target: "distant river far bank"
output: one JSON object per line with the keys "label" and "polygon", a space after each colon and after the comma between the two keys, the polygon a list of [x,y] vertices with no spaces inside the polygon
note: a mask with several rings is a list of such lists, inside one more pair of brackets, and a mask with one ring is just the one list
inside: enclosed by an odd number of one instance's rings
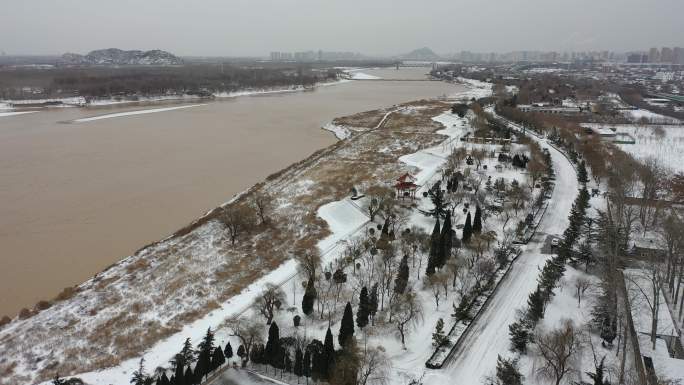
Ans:
{"label": "distant river far bank", "polygon": [[[462,90],[464,86],[440,82],[353,81],[320,87],[312,91],[261,95],[197,102],[186,108],[172,108],[183,104],[128,105],[91,108],[52,108],[33,113],[0,117],[0,281],[0,314],[13,316],[23,307],[31,307],[40,300],[53,298],[65,287],[77,284],[145,245],[166,236],[275,172],[336,141],[335,135],[320,128],[336,117],[418,99],[454,94]],[[364,70],[366,74],[390,79],[422,78],[429,69],[424,68]],[[147,108],[160,110],[153,113],[125,114]],[[102,115],[112,115],[106,118],[91,119]]]}

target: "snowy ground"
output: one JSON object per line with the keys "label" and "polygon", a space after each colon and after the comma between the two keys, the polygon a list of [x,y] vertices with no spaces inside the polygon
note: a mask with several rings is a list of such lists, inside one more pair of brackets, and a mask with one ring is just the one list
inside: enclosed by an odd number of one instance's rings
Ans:
{"label": "snowy ground", "polygon": [[117,113],[108,114],[102,115],[86,118],[77,119],[72,122],[76,123],[81,123],[99,120],[106,119],[122,117],[140,115],[154,113],[164,112],[195,107],[206,105],[207,104],[195,104],[191,105],[187,105],[172,107],[159,108],[139,110]]}
{"label": "snowy ground", "polygon": [[623,115],[637,123],[642,119],[648,119],[649,123],[660,124],[676,124],[681,122],[678,119],[655,113],[651,111],[642,109],[637,109],[635,110],[628,110],[622,111]]}
{"label": "snowy ground", "polygon": [[542,141],[540,146],[549,148],[557,177],[556,184],[547,212],[539,228],[539,233],[533,241],[523,248],[523,253],[514,264],[509,274],[501,283],[490,303],[476,323],[471,326],[471,331],[463,338],[461,346],[448,366],[440,370],[428,371],[425,381],[426,385],[437,385],[451,383],[454,378],[465,384],[479,384],[487,376],[492,374],[498,354],[505,354],[509,349],[508,325],[515,321],[517,311],[526,304],[528,294],[534,290],[539,269],[550,256],[541,253],[543,234],[561,234],[568,225],[567,217],[578,190],[578,184],[573,166],[560,152]]}
{"label": "snowy ground", "polygon": [[[650,337],[652,317],[651,307],[655,303],[654,299],[650,272],[646,269],[627,269],[624,271],[625,283],[627,288],[635,330],[638,335],[641,355],[652,358],[656,375],[660,378],[671,379],[684,379],[684,360],[670,357],[666,341],[657,337],[655,351]],[[657,334],[667,336],[677,336],[677,330],[663,292],[659,291],[659,304]]]}
{"label": "snowy ground", "polygon": [[684,172],[684,125],[641,126],[637,125],[621,125],[617,127],[617,133],[626,133],[632,136],[636,140],[636,144],[618,144],[618,147],[636,158],[642,160],[649,158],[656,158],[661,164],[675,172]]}

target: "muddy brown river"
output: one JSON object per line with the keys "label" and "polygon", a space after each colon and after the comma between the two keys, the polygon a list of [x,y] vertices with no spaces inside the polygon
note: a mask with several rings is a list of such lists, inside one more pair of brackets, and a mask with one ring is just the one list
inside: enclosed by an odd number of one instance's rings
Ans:
{"label": "muddy brown river", "polygon": [[[162,112],[65,124],[76,119],[143,109],[173,107],[170,103],[96,108],[54,108],[30,114],[0,117],[0,314],[14,315],[20,308],[33,306],[38,300],[53,298],[62,288],[79,283],[149,242],[162,238],[276,171],[334,142],[334,136],[320,127],[335,117],[421,98],[442,96],[463,90],[462,86],[439,82],[356,81],[337,85],[318,87],[314,91],[246,97],[209,101],[206,105]],[[362,72],[387,78],[422,78],[427,68],[368,70]]]}

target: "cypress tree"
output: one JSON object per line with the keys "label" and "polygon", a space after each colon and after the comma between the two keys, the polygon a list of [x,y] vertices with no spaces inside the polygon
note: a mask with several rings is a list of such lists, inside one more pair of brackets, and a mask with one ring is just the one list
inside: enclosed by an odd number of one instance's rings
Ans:
{"label": "cypress tree", "polygon": [[228,360],[233,357],[233,351],[230,342],[228,342],[225,348],[224,353],[225,358]]}
{"label": "cypress tree", "polygon": [[313,277],[311,277],[308,282],[304,295],[302,299],[302,310],[304,314],[309,315],[313,313],[314,306],[314,302],[316,297],[316,291],[314,285]]}
{"label": "cypress tree", "polygon": [[211,370],[211,363],[212,355],[214,348],[214,334],[211,330],[209,327],[202,341],[199,345],[199,352],[197,364],[195,368],[195,376],[200,379],[208,374]]}
{"label": "cypress tree", "polygon": [[451,219],[451,215],[447,214],[443,225],[440,237],[441,249],[440,258],[437,264],[437,267],[442,268],[451,255],[452,243],[452,231],[453,231]]}
{"label": "cypress tree", "polygon": [[381,229],[381,236],[388,236],[389,234],[389,218],[388,216],[385,220]]}
{"label": "cypress tree", "polygon": [[277,368],[281,368],[278,362],[278,357],[280,350],[280,342],[279,329],[276,322],[272,322],[269,329],[268,338],[265,349],[264,353],[265,355],[264,359],[265,363],[269,364]]}
{"label": "cypress tree", "polygon": [[356,321],[358,328],[364,328],[368,324],[369,320],[370,305],[369,300],[368,289],[364,286],[361,290],[359,298],[359,306],[357,312],[357,316]]}
{"label": "cypress tree", "polygon": [[311,354],[310,352],[307,348],[305,353],[304,353],[302,365],[302,375],[306,377],[311,377]]}
{"label": "cypress tree", "polygon": [[195,357],[196,353],[192,346],[192,344],[190,338],[187,338],[184,343],[183,347],[180,353],[182,357],[182,366],[188,365],[195,362]]}
{"label": "cypress tree", "polygon": [[433,230],[431,237],[430,247],[428,259],[428,263],[426,269],[426,274],[431,275],[435,273],[435,269],[438,265],[440,259],[441,249],[441,241],[440,225],[439,218],[437,217]]}
{"label": "cypress tree", "polygon": [[[162,385],[170,385],[171,383],[171,382],[167,376],[166,372],[164,372],[159,378],[158,383]],[[172,377],[173,379],[173,376]]]}
{"label": "cypress tree", "polygon": [[464,243],[468,243],[471,238],[472,234],[472,230],[471,217],[470,213],[468,212],[466,219],[465,224],[462,231],[462,240]]}
{"label": "cypress tree", "polygon": [[339,333],[338,338],[340,346],[344,346],[353,338],[354,330],[354,325],[352,308],[349,302],[346,305],[342,319]]}
{"label": "cypress tree", "polygon": [[517,360],[512,360],[504,359],[499,355],[497,359],[496,376],[500,383],[508,385],[522,385],[522,381],[523,377],[518,368],[517,364]]}
{"label": "cypress tree", "polygon": [[577,175],[578,181],[584,185],[589,181],[588,178],[588,174],[585,163],[586,162],[582,161],[578,164]]}
{"label": "cypress tree", "polygon": [[211,355],[204,350],[201,350],[198,356],[198,360],[195,368],[194,375],[198,378],[202,378],[209,373],[210,369],[211,361]]}
{"label": "cypress tree", "polygon": [[222,349],[218,346],[214,349],[213,355],[212,353],[211,367],[211,371],[212,371],[222,366],[226,361],[225,356]]}
{"label": "cypress tree", "polygon": [[[408,283],[409,275],[408,256],[404,255],[400,263],[395,280],[394,292],[397,294],[403,294],[405,291]],[[358,318],[358,312],[357,315]]]}
{"label": "cypress tree", "polygon": [[192,385],[196,384],[196,380],[193,372],[190,366],[188,366],[185,372],[183,377],[184,385]]}
{"label": "cypress tree", "polygon": [[293,371],[294,373],[297,377],[301,377],[303,374],[303,355],[301,350],[298,346],[295,352],[295,359]]}
{"label": "cypress tree", "polygon": [[378,284],[376,283],[372,286],[369,299],[369,314],[371,318],[372,324],[373,326],[374,324],[374,318],[378,309],[379,302],[378,291]]}
{"label": "cypress tree", "polygon": [[472,229],[473,233],[478,234],[480,234],[482,230],[482,225],[481,210],[479,204],[477,207],[476,205],[476,210],[473,223]]}
{"label": "cypress tree", "polygon": [[512,349],[521,353],[526,353],[526,347],[530,337],[529,330],[519,321],[517,321],[509,325],[509,332],[511,343]]}
{"label": "cypress tree", "polygon": [[538,285],[536,290],[528,295],[528,310],[527,315],[529,320],[534,323],[538,322],[544,315],[544,299],[541,290]]}
{"label": "cypress tree", "polygon": [[324,342],[322,355],[321,360],[321,377],[329,381],[331,374],[334,363],[335,354],[333,338],[330,328],[328,328],[326,334]]}

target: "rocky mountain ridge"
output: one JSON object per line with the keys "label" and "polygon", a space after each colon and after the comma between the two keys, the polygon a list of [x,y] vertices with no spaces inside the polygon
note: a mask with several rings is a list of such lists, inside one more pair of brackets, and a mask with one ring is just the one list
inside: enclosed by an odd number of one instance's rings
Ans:
{"label": "rocky mountain ridge", "polygon": [[178,65],[183,64],[182,59],[166,51],[158,50],[143,51],[139,50],[123,50],[115,48],[95,50],[85,55],[73,53],[67,53],[62,56],[62,62],[67,65]]}

